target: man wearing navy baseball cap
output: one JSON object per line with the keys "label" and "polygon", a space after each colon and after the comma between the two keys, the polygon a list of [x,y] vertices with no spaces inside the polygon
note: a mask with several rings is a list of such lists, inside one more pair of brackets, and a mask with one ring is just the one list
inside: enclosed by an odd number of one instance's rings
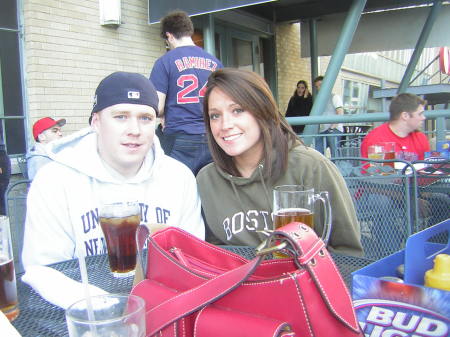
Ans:
{"label": "man wearing navy baseball cap", "polygon": [[22,258],[25,269],[33,265],[45,265],[77,257],[77,250],[86,256],[106,253],[105,239],[99,223],[98,210],[101,204],[125,201],[138,201],[141,209],[141,224],[162,224],[179,227],[203,239],[205,234],[204,225],[201,215],[201,207],[194,176],[185,165],[165,155],[155,134],[158,100],[157,92],[150,80],[140,74],[127,72],[115,72],[104,78],[99,84],[95,92],[89,127],[52,143],[50,154],[53,161],[40,170],[32,184],[28,196],[24,243]]}

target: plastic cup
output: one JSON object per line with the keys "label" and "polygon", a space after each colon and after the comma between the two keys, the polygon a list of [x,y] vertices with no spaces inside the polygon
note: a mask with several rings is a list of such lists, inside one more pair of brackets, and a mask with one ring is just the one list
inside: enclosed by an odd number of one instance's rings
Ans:
{"label": "plastic cup", "polygon": [[[382,147],[383,147],[384,159],[387,160],[391,160],[396,158],[395,149],[395,142],[385,142],[381,143]],[[393,168],[395,163],[393,162],[389,163],[384,163],[384,166],[389,166]]]}
{"label": "plastic cup", "polygon": [[[146,328],[145,319],[145,301],[140,297],[133,295],[109,294],[91,297],[89,302],[85,299],[76,302],[69,307],[66,311],[66,319],[69,335],[71,337],[145,337]],[[91,308],[88,307],[89,303],[92,304]]]}
{"label": "plastic cup", "polygon": [[134,275],[136,263],[136,256],[137,252],[136,245],[136,230],[140,223],[140,205],[136,202],[117,202],[119,203],[105,204],[100,206],[99,211],[100,224],[105,237],[108,253],[110,267],[112,272],[115,277],[126,277]]}
{"label": "plastic cup", "polygon": [[0,218],[0,309],[10,321],[14,320],[19,314],[15,271],[12,250],[12,244],[10,232],[9,217],[1,215]]}
{"label": "plastic cup", "polygon": [[384,150],[382,145],[380,144],[376,145],[370,145],[368,148],[368,157],[369,159],[382,160],[384,159]]}

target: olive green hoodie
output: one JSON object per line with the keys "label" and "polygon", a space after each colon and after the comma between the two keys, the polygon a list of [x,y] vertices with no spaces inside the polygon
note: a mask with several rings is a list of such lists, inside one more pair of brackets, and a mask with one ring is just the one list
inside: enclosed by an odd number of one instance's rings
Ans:
{"label": "olive green hoodie", "polygon": [[[210,233],[223,244],[257,246],[265,236],[255,231],[272,229],[272,210],[273,198],[272,191],[275,186],[282,185],[302,185],[309,188],[313,187],[315,192],[328,191],[332,210],[332,232],[329,244],[332,250],[342,253],[353,255],[362,255],[362,248],[360,242],[360,229],[351,197],[343,178],[334,164],[314,149],[298,144],[289,151],[288,168],[284,174],[274,182],[263,179],[262,163],[249,178],[237,177],[224,172],[213,163],[206,166],[197,174],[197,181],[205,220]],[[315,218],[316,230],[320,235],[322,231],[322,221]]]}

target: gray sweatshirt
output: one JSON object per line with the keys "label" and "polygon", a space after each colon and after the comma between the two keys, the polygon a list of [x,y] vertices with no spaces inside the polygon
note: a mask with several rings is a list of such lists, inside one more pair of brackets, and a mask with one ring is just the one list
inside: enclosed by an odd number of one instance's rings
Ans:
{"label": "gray sweatshirt", "polygon": [[[223,244],[257,246],[264,237],[259,231],[273,228],[272,220],[273,188],[279,185],[303,185],[309,188],[313,187],[315,192],[328,191],[332,210],[332,232],[329,244],[332,250],[342,253],[353,255],[361,255],[363,250],[360,241],[360,230],[351,196],[342,176],[334,164],[314,149],[298,144],[289,151],[288,168],[284,174],[274,182],[263,179],[262,163],[249,178],[236,177],[224,172],[212,163],[203,168],[197,176],[197,180],[204,216],[211,236]],[[315,229],[321,236],[322,229],[320,216],[315,216]]]}

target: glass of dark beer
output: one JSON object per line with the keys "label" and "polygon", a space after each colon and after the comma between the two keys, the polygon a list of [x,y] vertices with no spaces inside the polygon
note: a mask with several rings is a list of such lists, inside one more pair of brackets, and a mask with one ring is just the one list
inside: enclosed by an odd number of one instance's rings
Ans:
{"label": "glass of dark beer", "polygon": [[140,207],[138,202],[118,202],[117,203],[105,204],[101,205],[99,209],[99,215],[101,227],[105,237],[108,252],[110,268],[115,277],[126,277],[134,275],[136,264],[136,242],[135,237],[137,228],[140,223]]}
{"label": "glass of dark beer", "polygon": [[[321,218],[323,219],[323,231],[322,238],[326,244],[328,242],[331,230],[331,209],[327,192],[314,193],[314,188],[306,188],[300,185],[282,185],[274,188],[273,193],[273,207],[274,229],[279,228],[292,222],[300,222],[305,224],[314,229],[315,229],[314,214],[315,206],[316,202],[321,202],[323,205],[322,209],[324,214]],[[274,255],[277,257],[281,257],[279,253]]]}
{"label": "glass of dark beer", "polygon": [[16,280],[13,255],[12,250],[12,244],[10,232],[9,218],[2,215],[0,217],[0,309],[10,321],[14,320],[19,314]]}

